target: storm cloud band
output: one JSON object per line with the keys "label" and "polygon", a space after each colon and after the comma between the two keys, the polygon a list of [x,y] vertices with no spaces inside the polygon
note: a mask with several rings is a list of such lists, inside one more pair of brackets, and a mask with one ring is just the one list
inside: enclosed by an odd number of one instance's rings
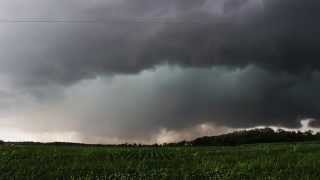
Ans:
{"label": "storm cloud band", "polygon": [[[73,130],[91,136],[89,134],[110,137],[134,137],[143,136],[137,132],[147,132],[153,134],[162,128],[173,130],[189,128],[208,122],[221,126],[236,128],[243,128],[262,125],[276,125],[290,127],[298,127],[300,119],[309,118],[319,119],[319,82],[320,54],[318,50],[320,25],[317,20],[320,15],[320,2],[313,0],[205,0],[198,1],[188,0],[166,0],[162,1],[148,0],[94,1],[44,1],[34,0],[27,4],[17,0],[0,2],[0,15],[7,19],[29,18],[38,19],[63,19],[67,22],[56,22],[0,23],[0,79],[3,85],[0,91],[0,105],[3,116],[13,114],[23,114],[27,119],[25,123],[19,121],[21,128],[46,131]],[[68,20],[96,20],[98,23],[68,23]],[[28,125],[36,120],[39,124],[33,128]],[[52,120],[55,114],[59,120]],[[70,125],[60,126],[63,122]],[[51,121],[57,121],[57,127]],[[75,101],[74,109],[70,106]]]}

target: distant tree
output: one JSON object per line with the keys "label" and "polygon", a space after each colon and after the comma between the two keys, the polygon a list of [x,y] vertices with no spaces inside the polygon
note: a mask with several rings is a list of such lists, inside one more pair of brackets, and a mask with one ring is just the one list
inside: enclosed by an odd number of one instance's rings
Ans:
{"label": "distant tree", "polygon": [[256,129],[240,131],[235,132],[218,136],[206,137],[202,137],[189,142],[180,142],[175,144],[179,146],[183,143],[190,144],[196,146],[210,146],[231,145],[250,144],[255,143],[261,143],[284,142],[290,142],[307,141],[311,141],[320,140],[320,133],[314,134],[314,132],[312,131],[301,132],[291,131],[286,131],[282,129],[278,129],[277,132],[270,128],[265,128],[263,129]]}
{"label": "distant tree", "polygon": [[311,130],[309,130],[305,132],[304,135],[307,136],[312,136],[313,135],[313,131]]}
{"label": "distant tree", "polygon": [[151,147],[158,147],[160,146],[156,143],[151,145],[153,146]]}

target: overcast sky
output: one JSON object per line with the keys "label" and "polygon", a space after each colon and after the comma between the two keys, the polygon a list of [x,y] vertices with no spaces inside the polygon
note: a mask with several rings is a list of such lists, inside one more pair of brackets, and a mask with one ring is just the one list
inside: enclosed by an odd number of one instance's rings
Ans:
{"label": "overcast sky", "polygon": [[250,128],[260,126],[274,126],[290,128],[300,128],[302,119],[314,119],[312,126],[319,126],[320,110],[320,50],[320,22],[320,1],[316,0],[141,0],[31,0],[0,0],[0,139],[10,140],[59,141],[71,141],[91,143],[151,142],[162,142],[193,138],[198,136],[224,133],[240,128]]}

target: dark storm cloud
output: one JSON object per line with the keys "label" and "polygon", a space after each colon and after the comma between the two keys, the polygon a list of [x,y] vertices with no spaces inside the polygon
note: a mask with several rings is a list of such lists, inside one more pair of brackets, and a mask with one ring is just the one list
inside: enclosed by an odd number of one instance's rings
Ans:
{"label": "dark storm cloud", "polygon": [[156,36],[154,40],[150,41],[150,49],[146,54],[146,59],[152,59],[156,61],[159,59],[166,59],[170,62],[175,63],[192,66],[208,66],[213,65],[244,66],[254,64],[272,70],[277,70],[295,73],[299,72],[308,71],[319,70],[320,64],[318,60],[320,56],[318,49],[320,42],[319,36],[315,35],[320,31],[320,26],[315,17],[320,17],[319,9],[320,5],[319,1],[310,1],[288,0],[280,1],[271,0],[263,2],[263,7],[252,14],[243,18],[236,17],[238,14],[223,17],[218,24],[190,24],[186,27],[178,26],[171,26],[164,30]]}
{"label": "dark storm cloud", "polygon": [[[120,2],[112,1],[93,3],[86,8],[84,1],[66,3],[65,7],[70,7],[73,3],[78,5],[68,11],[60,8],[59,3],[49,3],[51,9],[49,14],[42,10],[49,8],[42,3],[35,1],[37,9],[33,9],[28,5],[22,10],[10,7],[23,17],[35,17],[39,19],[46,17],[50,18],[61,17],[66,20],[71,19],[89,19],[106,21],[107,23],[96,24],[76,23],[57,23],[1,24],[3,34],[1,46],[2,71],[6,71],[17,77],[16,80],[25,84],[70,84],[86,78],[94,77],[99,74],[136,73],[162,63],[179,64],[186,64],[190,59],[192,50],[194,55],[207,51],[191,47],[194,42],[189,42],[191,37],[197,42],[198,30],[202,29],[215,36],[220,36],[220,29],[210,32],[208,28],[216,27],[216,22],[228,21],[222,17],[223,0],[209,1],[156,1],[139,0],[129,1],[125,0]],[[178,35],[169,40],[165,35],[171,32]],[[205,59],[199,59],[195,65],[204,63]],[[173,46],[181,46],[181,49],[177,51]],[[11,11],[7,16],[15,18]],[[173,58],[172,53],[178,56]]]}
{"label": "dark storm cloud", "polygon": [[[48,24],[14,25],[5,27],[10,33],[15,33],[13,37],[9,36],[4,42],[9,42],[21,40],[22,44],[3,45],[11,49],[2,48],[2,59],[10,59],[9,68],[19,69],[13,73],[20,76],[24,82],[69,84],[85,78],[93,77],[98,74],[135,73],[164,63],[204,67],[219,65],[242,67],[252,64],[273,70],[277,70],[296,73],[318,70],[320,66],[318,49],[320,40],[316,34],[320,29],[316,19],[320,16],[319,10],[320,3],[316,1],[285,0],[281,1],[272,0],[264,1],[223,0],[209,1],[158,1],[137,0],[133,1],[123,1],[119,3],[102,3],[78,10],[73,13],[63,12],[68,17],[74,17],[74,14],[86,14],[88,19],[105,19],[110,22],[106,24]],[[27,59],[23,63],[21,59]]]}
{"label": "dark storm cloud", "polygon": [[[48,103],[37,118],[33,113],[29,117],[34,119],[49,119],[38,125],[30,128],[47,129],[48,126],[57,126],[57,129],[71,128],[88,135],[114,136],[125,138],[143,136],[140,132],[155,133],[159,128],[178,129],[189,128],[205,122],[211,122],[222,126],[235,127],[248,127],[260,125],[278,125],[290,127],[299,126],[299,120],[306,118],[320,119],[320,97],[315,93],[320,90],[319,81],[320,55],[318,49],[320,45],[320,26],[317,20],[320,15],[320,2],[313,0],[174,0],[153,1],[147,0],[123,0],[117,1],[110,0],[90,2],[84,1],[64,1],[64,9],[60,3],[50,3],[50,13],[42,9],[48,9],[48,3],[41,3],[35,8],[27,5],[19,12],[19,6],[9,6],[16,11],[2,13],[8,19],[15,17],[13,12],[17,12],[22,17],[35,17],[62,18],[66,20],[96,20],[101,23],[24,23],[0,24],[0,72],[9,81],[14,83],[22,93],[29,92],[40,99],[55,96],[61,91],[69,92],[66,96],[57,100],[51,108],[53,102]],[[111,80],[109,88],[103,86],[103,91],[98,90],[103,82],[94,78],[118,77],[120,73],[126,76],[121,81]],[[155,69],[156,77],[145,80],[146,70]],[[52,119],[54,113],[65,115],[59,123]],[[163,70],[163,66],[177,66],[179,70],[170,71],[170,68]],[[86,80],[99,82],[82,86]],[[87,86],[93,86],[84,93],[81,89],[86,90]]]}
{"label": "dark storm cloud", "polygon": [[[318,84],[320,77],[318,73],[312,75],[312,78],[306,81],[300,77],[281,72],[279,73],[274,73],[252,66],[241,69],[235,69],[231,70],[227,68],[208,70],[192,69],[188,69],[175,76],[175,78],[166,82],[160,82],[155,91],[152,97],[157,105],[146,108],[146,112],[155,112],[151,117],[143,117],[143,119],[151,119],[152,124],[148,129],[157,124],[167,128],[178,129],[188,127],[207,122],[212,122],[219,125],[230,127],[252,127],[262,125],[274,125],[290,127],[299,127],[301,119],[308,118],[320,118],[319,112],[320,106],[318,102],[320,97],[312,92],[317,92],[320,88]],[[150,103],[153,100],[149,99]]]}

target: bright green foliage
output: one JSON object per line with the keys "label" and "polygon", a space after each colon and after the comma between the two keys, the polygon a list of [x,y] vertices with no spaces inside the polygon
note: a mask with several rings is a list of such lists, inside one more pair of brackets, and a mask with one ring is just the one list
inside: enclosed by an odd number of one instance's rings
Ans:
{"label": "bright green foliage", "polygon": [[219,179],[262,179],[266,180],[277,179],[320,179],[320,144],[314,143],[299,143],[297,144],[269,144],[247,145],[228,147],[148,147],[136,148],[114,147],[90,147],[46,146],[37,145],[29,146],[0,146],[0,179],[108,179]]}

